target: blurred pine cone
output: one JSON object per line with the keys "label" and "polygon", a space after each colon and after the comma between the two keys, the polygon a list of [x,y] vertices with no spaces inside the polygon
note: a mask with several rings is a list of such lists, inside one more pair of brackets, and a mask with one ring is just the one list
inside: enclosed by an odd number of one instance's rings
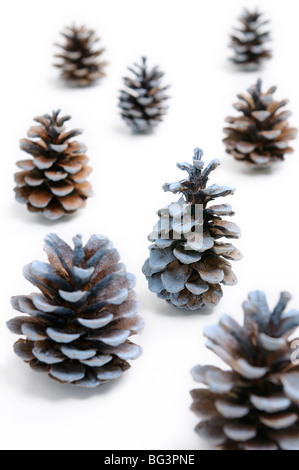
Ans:
{"label": "blurred pine cone", "polygon": [[40,212],[49,219],[56,220],[66,215],[72,214],[85,206],[87,198],[92,196],[92,187],[86,180],[92,169],[87,164],[88,158],[85,154],[87,147],[76,141],[69,141],[74,137],[82,134],[81,130],[66,131],[65,122],[72,118],[69,116],[59,117],[60,110],[51,115],[45,115],[34,119],[40,125],[31,127],[28,133],[29,139],[21,139],[20,148],[34,158],[32,159],[20,161],[16,165],[23,170],[15,174],[15,181],[17,185],[15,189],[16,197],[18,202],[27,204],[28,210],[32,212]]}
{"label": "blurred pine cone", "polygon": [[161,122],[166,111],[165,101],[169,98],[165,93],[169,86],[161,86],[161,80],[164,75],[157,66],[152,69],[148,69],[147,59],[143,56],[141,65],[137,64],[128,69],[133,73],[133,77],[124,77],[125,89],[121,91],[119,102],[119,106],[121,110],[121,116],[125,121],[134,131],[141,132],[146,132],[157,126]]}
{"label": "blurred pine cone", "polygon": [[100,40],[96,35],[95,31],[87,29],[84,25],[80,27],[73,26],[67,27],[65,31],[61,33],[65,40],[65,44],[55,44],[63,51],[54,56],[60,60],[54,65],[61,70],[61,77],[71,85],[80,86],[87,86],[96,82],[100,79],[105,76],[104,69],[108,62],[98,60],[105,50],[97,48],[97,44]]}
{"label": "blurred pine cone", "polygon": [[119,263],[120,256],[106,237],[97,235],[92,237],[83,248],[81,236],[74,237],[74,250],[53,233],[45,238],[45,248],[50,264],[35,261],[24,268],[24,277],[42,292],[14,297],[12,301],[13,308],[29,316],[18,317],[8,322],[8,328],[15,334],[24,335],[26,339],[20,339],[14,346],[15,353],[31,366],[35,370],[48,373],[51,378],[63,383],[70,383],[81,387],[94,388],[117,378],[130,367],[128,361],[137,358],[142,352],[141,348],[130,341],[129,337],[140,332],[143,327],[143,321],[137,314],[139,306],[134,291],[135,277],[127,273],[124,265]]}
{"label": "blurred pine cone", "polygon": [[[269,309],[264,293],[257,291],[249,294],[249,300],[243,303],[244,317],[244,326],[240,325],[228,315],[223,316],[219,324],[206,329],[205,334],[208,338],[207,347],[219,356],[231,369],[224,370],[211,366],[198,366],[193,369],[192,373],[195,380],[206,386],[192,391],[193,402],[192,409],[202,420],[196,429],[199,435],[213,446],[226,450],[299,450],[299,369],[298,360],[294,361],[293,356],[296,352],[290,338],[299,324],[299,311],[293,310],[287,313],[284,310],[291,297],[288,293],[282,293],[278,304],[272,313]],[[299,344],[297,339],[295,345]]]}
{"label": "blurred pine cone", "polygon": [[229,117],[225,120],[230,124],[224,131],[227,136],[224,140],[227,153],[233,155],[237,160],[241,160],[252,166],[261,167],[267,167],[274,163],[284,160],[285,153],[292,153],[293,149],[289,145],[289,141],[296,138],[297,134],[297,130],[289,126],[288,119],[291,114],[289,111],[280,111],[287,104],[289,100],[276,101],[273,97],[277,87],[272,87],[266,92],[262,92],[262,81],[258,80],[256,84],[247,89],[249,94],[239,94],[238,97],[241,101],[234,104],[234,108],[241,113],[238,117]]}
{"label": "blurred pine cone", "polygon": [[190,310],[194,310],[210,306],[215,307],[219,302],[223,294],[221,285],[234,285],[238,282],[228,260],[241,260],[241,253],[231,244],[218,241],[222,238],[240,238],[240,229],[236,224],[223,220],[223,216],[234,216],[232,208],[229,204],[209,205],[214,199],[227,196],[235,192],[233,187],[215,185],[207,187],[210,173],[218,167],[219,161],[214,159],[204,170],[204,164],[201,160],[203,154],[201,150],[195,148],[193,164],[185,163],[176,165],[181,169],[188,172],[188,177],[178,183],[166,184],[163,190],[183,194],[177,203],[169,205],[158,212],[159,220],[154,231],[148,238],[154,243],[150,246],[150,256],[144,264],[143,271],[149,283],[149,289],[159,297],[178,307]]}
{"label": "blurred pine cone", "polygon": [[235,55],[231,60],[242,68],[250,71],[258,69],[261,64],[266,60],[271,59],[272,55],[271,51],[267,48],[266,43],[271,40],[269,31],[264,28],[270,22],[263,19],[263,14],[257,11],[251,12],[246,9],[240,18],[241,25],[240,28],[234,28],[234,32],[231,36],[231,41],[230,46],[234,51]]}

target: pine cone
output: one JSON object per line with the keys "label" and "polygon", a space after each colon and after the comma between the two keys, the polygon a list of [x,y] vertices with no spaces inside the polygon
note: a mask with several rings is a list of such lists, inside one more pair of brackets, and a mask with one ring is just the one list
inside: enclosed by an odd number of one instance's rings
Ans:
{"label": "pine cone", "polygon": [[227,153],[233,155],[237,160],[241,160],[252,166],[261,167],[267,167],[274,163],[284,160],[285,153],[292,153],[293,149],[289,145],[289,141],[296,138],[297,134],[297,129],[289,127],[288,118],[292,113],[279,110],[288,103],[288,100],[278,101],[274,100],[273,95],[276,91],[276,87],[272,87],[265,93],[262,92],[262,81],[258,80],[257,84],[250,87],[248,90],[249,95],[241,94],[237,96],[241,101],[237,102],[233,107],[242,114],[237,117],[229,117],[225,120],[231,125],[223,130],[227,136],[224,140]]}
{"label": "pine cone", "polygon": [[299,323],[299,311],[284,312],[286,306],[291,297],[288,293],[282,293],[278,305],[270,312],[264,293],[257,291],[249,294],[249,300],[243,303],[244,315],[244,323],[242,327],[228,315],[223,316],[219,324],[206,329],[205,334],[208,339],[207,347],[215,353],[229,366],[231,370],[222,370],[212,366],[196,366],[192,372],[195,380],[204,384],[205,388],[198,389],[191,392],[194,401],[191,409],[203,419],[195,431],[212,445],[227,450],[299,450],[299,368],[298,361],[292,361],[294,352],[290,338]]}
{"label": "pine cone", "polygon": [[79,27],[73,26],[71,27],[67,27],[65,31],[61,33],[66,40],[63,45],[55,44],[62,49],[61,53],[54,55],[60,61],[53,65],[61,70],[61,77],[66,80],[69,84],[77,86],[87,86],[96,82],[100,79],[105,76],[104,69],[108,62],[99,61],[99,58],[106,49],[96,49],[99,39],[96,35],[95,31],[88,29],[84,26]]}
{"label": "pine cone", "polygon": [[134,64],[134,67],[128,69],[134,74],[133,78],[128,77],[124,77],[125,89],[121,91],[119,106],[121,109],[121,116],[125,121],[134,131],[141,132],[146,132],[157,126],[161,121],[167,109],[164,102],[169,98],[165,92],[169,87],[161,85],[161,79],[165,74],[160,71],[158,67],[148,70],[147,59],[143,56],[141,65]]}
{"label": "pine cone", "polygon": [[241,24],[240,28],[235,28],[234,34],[231,35],[231,41],[230,46],[234,51],[235,55],[231,60],[236,64],[242,67],[243,69],[252,71],[258,69],[261,64],[266,60],[271,59],[272,55],[271,51],[266,46],[266,42],[270,41],[270,33],[265,29],[265,25],[269,23],[269,21],[263,19],[263,14],[256,11],[251,13],[246,8],[240,19]]}
{"label": "pine cone", "polygon": [[183,194],[177,203],[171,204],[158,212],[159,220],[153,233],[149,238],[153,243],[150,247],[150,256],[144,264],[143,271],[149,283],[149,289],[163,299],[180,308],[194,310],[210,306],[215,307],[219,302],[223,294],[221,284],[228,285],[233,285],[238,282],[228,260],[241,260],[241,254],[232,244],[219,242],[219,238],[239,238],[240,230],[236,224],[223,220],[222,216],[234,216],[231,206],[227,204],[209,206],[210,202],[219,197],[224,197],[234,193],[234,188],[215,185],[207,187],[209,175],[220,164],[218,160],[213,160],[204,170],[204,164],[201,160],[203,154],[201,150],[195,148],[193,165],[188,163],[178,164],[179,169],[188,171],[189,177],[178,183],[166,184],[163,190]]}
{"label": "pine cone", "polygon": [[136,359],[142,352],[141,348],[128,340],[129,336],[139,333],[143,327],[143,321],[137,314],[139,306],[134,291],[135,277],[127,273],[124,265],[119,263],[120,256],[106,237],[94,235],[83,248],[81,235],[74,238],[74,250],[54,234],[49,234],[45,240],[45,248],[50,264],[35,261],[24,268],[24,277],[42,292],[26,296],[17,296],[12,299],[12,304],[15,309],[30,316],[17,317],[7,323],[8,327],[15,334],[24,335],[26,339],[20,339],[14,346],[15,353],[31,366],[35,370],[48,373],[51,378],[63,383],[70,383],[81,387],[94,388],[117,378],[130,367],[128,360]]}
{"label": "pine cone", "polygon": [[64,123],[72,118],[69,116],[59,117],[60,110],[49,115],[34,118],[40,124],[31,128],[28,133],[29,139],[21,139],[20,148],[34,158],[17,162],[17,166],[23,170],[15,174],[15,181],[17,185],[15,189],[17,202],[26,203],[30,212],[42,212],[45,217],[52,220],[56,220],[66,215],[72,214],[85,206],[87,198],[92,196],[91,185],[86,180],[92,169],[87,164],[88,158],[85,154],[87,149],[85,145],[75,141],[69,142],[72,138],[81,134],[82,130],[65,131]]}

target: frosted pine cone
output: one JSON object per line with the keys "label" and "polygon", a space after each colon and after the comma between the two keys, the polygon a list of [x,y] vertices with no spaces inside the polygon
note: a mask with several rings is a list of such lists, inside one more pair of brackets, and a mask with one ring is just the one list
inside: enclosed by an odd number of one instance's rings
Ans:
{"label": "frosted pine cone", "polygon": [[192,409],[202,420],[196,429],[199,435],[213,446],[226,450],[299,450],[299,369],[298,360],[294,361],[292,356],[297,353],[292,346],[291,336],[299,325],[299,311],[293,310],[289,312],[284,311],[291,297],[288,293],[282,293],[278,304],[272,313],[268,307],[264,293],[257,291],[250,294],[248,300],[243,304],[244,314],[244,326],[240,325],[228,315],[223,316],[219,324],[206,329],[205,334],[208,338],[207,347],[214,352],[229,366],[229,370],[224,370],[211,366],[196,366],[192,372],[195,380],[203,384],[204,388],[197,389],[192,391],[193,402]]}
{"label": "frosted pine cone", "polygon": [[138,358],[142,351],[140,347],[129,341],[130,336],[141,332],[144,322],[137,314],[139,306],[134,291],[135,277],[127,273],[124,265],[119,262],[120,256],[106,236],[92,236],[83,248],[81,236],[74,237],[74,250],[53,233],[46,237],[45,248],[50,264],[35,261],[24,268],[24,277],[42,292],[26,296],[17,296],[12,299],[12,304],[15,309],[27,315],[16,318],[8,322],[8,327],[13,333],[26,336],[14,345],[15,353],[35,370],[47,373],[53,379],[62,383],[70,383],[81,387],[94,388],[117,378],[130,367],[129,361]]}
{"label": "frosted pine cone", "polygon": [[264,27],[270,22],[263,19],[263,15],[257,11],[251,12],[245,9],[244,12],[240,18],[241,26],[240,28],[235,28],[234,32],[231,36],[231,41],[230,46],[234,51],[235,55],[231,60],[242,68],[250,71],[258,69],[264,61],[271,59],[272,55],[271,51],[267,48],[267,42],[270,41],[270,34]]}
{"label": "frosted pine cone", "polygon": [[70,140],[82,133],[81,129],[66,131],[65,122],[71,120],[70,116],[59,117],[60,110],[49,115],[34,118],[39,125],[31,127],[28,133],[28,139],[21,139],[20,148],[34,159],[18,161],[17,165],[22,171],[15,174],[15,181],[17,185],[15,192],[17,201],[27,205],[29,212],[42,213],[47,219],[57,220],[64,216],[73,214],[79,209],[85,207],[87,199],[93,194],[91,186],[86,180],[92,170],[87,164],[89,159],[85,154],[87,148],[84,144]]}
{"label": "frosted pine cone", "polygon": [[141,132],[146,132],[157,126],[162,120],[167,108],[164,103],[168,98],[165,91],[170,87],[161,85],[161,80],[164,75],[157,66],[152,69],[148,69],[147,63],[147,59],[143,56],[141,65],[137,64],[133,67],[129,69],[133,77],[124,77],[125,89],[121,91],[119,106],[121,110],[121,116],[125,121],[134,131]]}
{"label": "frosted pine cone", "polygon": [[224,140],[227,153],[233,155],[236,160],[243,161],[251,166],[260,167],[267,167],[284,159],[285,154],[292,153],[294,149],[289,146],[289,141],[296,138],[297,134],[297,129],[290,127],[288,119],[291,114],[289,111],[280,110],[288,103],[288,100],[276,101],[273,96],[277,87],[272,87],[266,92],[262,92],[262,80],[257,80],[259,81],[248,89],[248,94],[238,94],[239,101],[233,106],[241,114],[236,117],[229,117],[225,120],[230,124],[224,131],[227,136]]}
{"label": "frosted pine cone", "polygon": [[149,238],[153,243],[150,247],[150,256],[144,264],[143,271],[149,283],[149,289],[159,297],[181,308],[192,310],[216,306],[222,298],[223,292],[220,284],[233,286],[237,283],[237,279],[228,260],[239,260],[243,256],[231,243],[221,242],[222,238],[234,239],[240,237],[240,228],[235,224],[223,219],[224,216],[234,216],[232,208],[229,204],[209,205],[213,200],[220,197],[225,197],[234,193],[234,188],[215,184],[207,187],[208,180],[211,172],[220,164],[218,160],[214,160],[204,169],[204,163],[201,159],[203,154],[201,150],[195,148],[193,164],[186,163],[178,164],[179,168],[188,172],[188,177],[180,182],[165,185],[164,190],[176,194],[181,192],[182,196],[177,203],[169,205],[158,212],[159,219],[154,232]]}
{"label": "frosted pine cone", "polygon": [[66,39],[64,45],[56,44],[62,51],[54,56],[60,60],[54,65],[61,70],[61,77],[71,85],[80,86],[87,86],[96,82],[105,76],[104,69],[108,62],[99,60],[105,49],[96,47],[99,39],[96,35],[95,31],[88,29],[84,26],[79,27],[73,26],[68,28],[60,34]]}

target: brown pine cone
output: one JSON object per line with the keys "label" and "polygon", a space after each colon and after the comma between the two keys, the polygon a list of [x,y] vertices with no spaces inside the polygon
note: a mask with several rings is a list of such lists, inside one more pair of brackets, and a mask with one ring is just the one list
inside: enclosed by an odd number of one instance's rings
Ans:
{"label": "brown pine cone", "polygon": [[99,42],[99,38],[96,35],[95,31],[88,29],[84,26],[78,27],[74,26],[70,27],[67,27],[65,31],[60,34],[65,38],[65,42],[63,45],[55,44],[63,50],[54,56],[60,60],[54,65],[61,70],[61,77],[69,83],[69,84],[77,86],[87,86],[96,82],[100,79],[105,76],[104,69],[108,62],[99,61],[99,57],[104,53],[105,49],[98,49],[95,45]]}
{"label": "brown pine cone", "polygon": [[[219,324],[206,329],[205,334],[208,339],[207,346],[228,365],[229,370],[222,370],[213,366],[198,366],[193,369],[192,373],[195,380],[205,386],[192,391],[193,402],[192,409],[202,420],[196,429],[197,433],[211,445],[226,450],[299,450],[299,372],[298,355],[294,349],[291,337],[299,324],[299,311],[293,310],[288,312],[284,311],[291,297],[288,293],[283,292],[278,303],[272,313],[269,308],[264,293],[257,291],[251,293],[243,305],[244,315],[244,326],[240,325],[227,314],[222,317]],[[298,339],[294,344],[298,345]]]}
{"label": "brown pine cone", "polygon": [[61,383],[67,383],[87,388],[94,388],[120,377],[130,366],[128,361],[136,359],[141,355],[142,349],[129,340],[130,336],[140,333],[144,325],[143,320],[137,315],[139,306],[134,290],[135,277],[127,273],[124,265],[119,262],[120,255],[107,238],[99,235],[92,236],[86,245],[82,246],[82,237],[78,235],[74,238],[74,250],[54,233],[45,238],[45,250],[48,256],[49,264],[35,261],[24,268],[24,277],[42,292],[29,295],[19,296],[12,298],[12,306],[27,316],[19,316],[9,321],[7,326],[15,334],[25,336],[25,339],[19,339],[14,346],[15,353],[35,370],[46,373],[53,379]]}
{"label": "brown pine cone", "polygon": [[202,160],[203,152],[199,149],[194,150],[193,164],[184,162],[176,165],[182,170],[187,171],[189,177],[177,183],[164,184],[163,190],[182,195],[178,201],[158,211],[159,219],[154,231],[148,238],[152,243],[149,257],[144,263],[143,272],[148,281],[149,289],[160,298],[180,308],[188,310],[195,310],[207,307],[215,307],[220,301],[223,294],[221,285],[232,286],[238,282],[229,260],[240,260],[242,256],[238,249],[231,243],[227,243],[220,240],[227,239],[236,239],[240,237],[240,229],[236,224],[225,219],[234,215],[231,205],[227,204],[210,204],[216,199],[221,198],[234,194],[235,189],[229,186],[208,185],[210,175],[220,164],[219,160],[214,160],[205,167]]}
{"label": "brown pine cone", "polygon": [[76,141],[71,141],[72,138],[81,134],[81,130],[66,131],[65,122],[72,118],[69,116],[59,117],[60,110],[51,115],[46,115],[33,119],[40,124],[31,128],[28,133],[29,139],[21,139],[20,148],[34,158],[32,159],[20,161],[16,165],[23,170],[15,174],[15,181],[17,185],[15,189],[16,198],[18,202],[27,204],[28,210],[32,212],[41,212],[47,219],[56,220],[66,215],[74,214],[77,210],[84,207],[87,199],[92,195],[91,185],[86,180],[92,169],[87,164],[88,158],[85,154],[87,147],[83,144]]}
{"label": "brown pine cone", "polygon": [[262,92],[262,81],[258,80],[256,84],[247,89],[249,94],[238,94],[239,101],[233,107],[240,112],[239,116],[228,117],[226,120],[230,125],[223,130],[227,136],[224,140],[227,153],[233,155],[235,159],[243,161],[251,166],[260,167],[267,167],[274,163],[284,160],[284,155],[293,152],[293,148],[289,147],[289,141],[296,138],[297,134],[297,129],[289,127],[288,119],[291,114],[289,111],[280,111],[288,102],[288,100],[276,101],[273,96],[277,87],[272,87],[266,92]]}
{"label": "brown pine cone", "polygon": [[256,11],[251,12],[246,9],[240,18],[241,25],[240,28],[235,28],[234,32],[231,36],[231,41],[230,46],[234,51],[235,55],[231,60],[244,70],[250,70],[250,71],[258,69],[264,61],[271,59],[272,55],[271,51],[267,48],[266,44],[270,39],[270,34],[265,27],[270,21],[263,19],[263,14],[256,10]]}

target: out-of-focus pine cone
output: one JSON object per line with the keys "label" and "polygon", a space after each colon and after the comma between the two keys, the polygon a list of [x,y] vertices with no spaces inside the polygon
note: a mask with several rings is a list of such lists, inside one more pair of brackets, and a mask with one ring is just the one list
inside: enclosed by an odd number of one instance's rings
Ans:
{"label": "out-of-focus pine cone", "polygon": [[55,44],[63,50],[54,56],[60,60],[54,65],[61,70],[61,77],[71,85],[80,86],[87,86],[96,82],[100,79],[105,76],[104,69],[108,63],[99,59],[105,50],[104,48],[99,49],[97,46],[99,39],[96,35],[95,31],[88,29],[84,26],[79,27],[74,26],[67,27],[65,31],[61,33],[65,40],[65,44]]}
{"label": "out-of-focus pine cone", "polygon": [[262,92],[262,81],[258,80],[256,84],[252,86],[248,89],[248,94],[239,94],[238,97],[240,101],[234,104],[234,108],[241,113],[238,117],[229,117],[225,120],[230,124],[224,131],[227,136],[224,140],[227,153],[233,155],[235,159],[243,161],[251,166],[262,167],[267,167],[274,163],[284,160],[284,155],[288,153],[292,153],[293,149],[289,145],[289,141],[296,138],[297,134],[297,129],[289,127],[288,119],[291,114],[289,111],[280,110],[288,103],[288,100],[276,101],[273,96],[277,87],[272,87],[266,92]]}
{"label": "out-of-focus pine cone", "polygon": [[30,212],[40,212],[47,218],[53,220],[59,219],[65,215],[70,215],[86,205],[86,199],[93,195],[91,185],[86,180],[92,170],[87,164],[89,159],[85,154],[87,148],[84,144],[70,140],[81,134],[81,130],[66,131],[65,122],[72,118],[69,116],[59,117],[60,110],[50,115],[46,115],[33,119],[40,125],[31,127],[28,133],[28,139],[20,140],[20,148],[34,158],[20,161],[16,164],[22,171],[15,174],[15,181],[17,185],[15,192],[17,201],[26,204]]}
{"label": "out-of-focus pine cone", "polygon": [[216,198],[232,195],[236,191],[232,187],[216,185],[207,186],[210,173],[218,167],[220,161],[214,160],[205,168],[202,159],[203,152],[195,148],[193,164],[185,163],[176,165],[181,169],[188,172],[188,177],[180,182],[165,185],[163,190],[183,194],[177,203],[171,204],[158,212],[159,220],[154,231],[148,238],[154,243],[150,246],[150,256],[144,264],[143,271],[148,281],[150,290],[160,298],[165,300],[180,308],[191,310],[217,306],[223,295],[221,285],[234,285],[238,282],[228,260],[241,260],[241,254],[232,244],[219,241],[223,238],[233,239],[240,237],[240,228],[235,224],[223,219],[223,216],[234,216],[232,208],[229,204],[209,205]]}
{"label": "out-of-focus pine cone", "polygon": [[166,90],[170,87],[161,85],[161,80],[165,73],[160,71],[158,66],[148,70],[147,59],[143,56],[141,65],[136,64],[129,69],[133,76],[124,78],[125,89],[121,91],[119,102],[119,106],[121,110],[121,116],[125,121],[134,131],[141,132],[146,132],[157,126],[162,120],[167,108],[164,102],[169,98],[166,94]]}
{"label": "out-of-focus pine cone", "polygon": [[[293,310],[287,313],[284,310],[291,297],[288,293],[282,293],[278,304],[271,313],[263,292],[257,291],[250,294],[248,300],[243,303],[244,317],[244,326],[240,325],[228,315],[223,316],[219,324],[206,329],[205,334],[208,339],[207,347],[215,353],[230,367],[227,371],[211,366],[198,366],[193,369],[192,373],[195,380],[203,384],[204,388],[196,389],[191,392],[193,400],[192,410],[202,419],[196,430],[200,436],[214,446],[226,450],[299,450],[299,374],[298,355],[292,344],[291,336],[299,325],[299,311]],[[295,345],[299,344],[297,339]]]}
{"label": "out-of-focus pine cone", "polygon": [[231,60],[243,69],[252,71],[258,69],[261,64],[266,60],[271,59],[272,53],[267,46],[267,42],[271,40],[269,31],[267,31],[265,27],[269,22],[268,20],[264,20],[264,15],[257,11],[251,12],[245,9],[240,19],[241,24],[240,28],[235,28],[234,32],[231,36],[231,41],[230,46],[234,51],[235,55]]}
{"label": "out-of-focus pine cone", "polygon": [[81,387],[94,388],[117,378],[130,367],[128,361],[138,358],[142,351],[140,347],[129,341],[130,336],[141,332],[144,322],[137,314],[139,306],[133,288],[135,284],[135,277],[127,273],[124,265],[119,263],[120,257],[110,241],[105,237],[97,235],[91,237],[83,248],[81,235],[74,238],[74,250],[56,235],[50,233],[45,240],[45,248],[50,264],[35,261],[24,268],[24,277],[42,292],[27,296],[17,296],[12,299],[12,304],[15,309],[27,315],[15,318],[7,323],[8,327],[13,333],[26,336],[14,345],[15,353],[31,366],[35,370],[48,373],[51,378],[63,383],[70,383]]}

